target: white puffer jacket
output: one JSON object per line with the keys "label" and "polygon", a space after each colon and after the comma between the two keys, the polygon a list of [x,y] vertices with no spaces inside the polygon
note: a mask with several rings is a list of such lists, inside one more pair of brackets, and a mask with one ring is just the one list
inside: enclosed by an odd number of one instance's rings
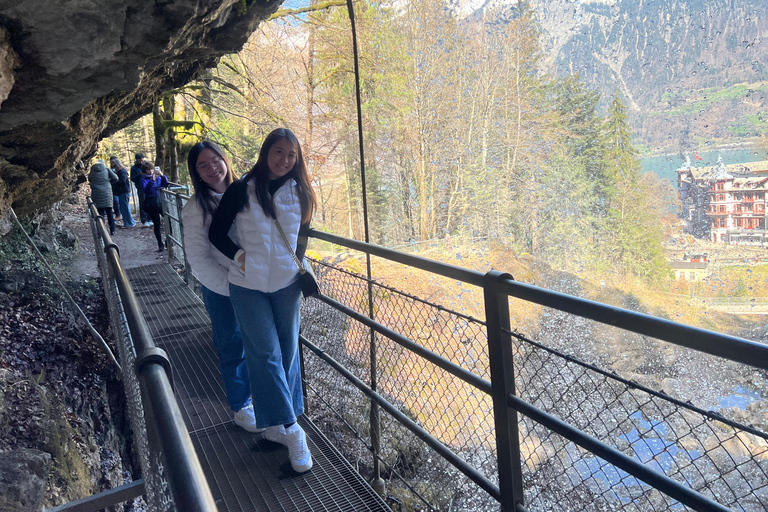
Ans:
{"label": "white puffer jacket", "polygon": [[[187,259],[195,276],[203,286],[220,295],[229,296],[229,266],[231,261],[211,244],[208,237],[208,230],[211,219],[210,214],[204,221],[203,212],[198,203],[194,194],[182,210],[182,219],[184,231],[184,243]],[[235,240],[236,234],[234,226],[230,231],[229,236]],[[220,200],[222,194],[212,193],[216,203]]]}
{"label": "white puffer jacket", "polygon": [[[240,265],[232,260],[229,265],[229,281],[238,286],[267,293],[275,292],[284,288],[293,283],[298,277],[298,269],[273,220],[265,215],[263,209],[255,199],[254,182],[250,181],[248,187],[249,207],[239,212],[234,220],[237,238],[231,237],[245,252],[245,273],[240,269]],[[290,250],[295,252],[301,220],[301,209],[295,181],[290,179],[274,193],[274,204],[277,218],[291,246]]]}

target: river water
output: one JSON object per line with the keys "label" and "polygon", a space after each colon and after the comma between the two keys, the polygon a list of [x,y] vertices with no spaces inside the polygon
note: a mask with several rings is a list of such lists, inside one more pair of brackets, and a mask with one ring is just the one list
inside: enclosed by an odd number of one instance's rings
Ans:
{"label": "river water", "polygon": [[[753,148],[730,149],[717,151],[702,151],[698,153],[702,160],[695,160],[694,153],[690,153],[691,162],[697,167],[711,166],[717,164],[719,156],[722,156],[723,160],[726,165],[759,161],[768,159],[765,149]],[[643,172],[654,172],[661,178],[669,179],[674,187],[676,187],[677,179],[677,175],[676,170],[684,164],[685,160],[676,154],[645,158],[641,160],[642,168]]]}

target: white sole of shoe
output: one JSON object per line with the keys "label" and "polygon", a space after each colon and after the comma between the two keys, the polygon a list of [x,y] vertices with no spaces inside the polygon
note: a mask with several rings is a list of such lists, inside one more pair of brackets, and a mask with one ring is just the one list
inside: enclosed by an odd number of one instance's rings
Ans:
{"label": "white sole of shoe", "polygon": [[235,421],[234,420],[234,424],[240,428],[246,431],[253,433],[260,433],[264,432],[264,428],[259,428],[255,426],[246,425],[240,424]]}
{"label": "white sole of shoe", "polygon": [[313,466],[313,462],[310,454],[310,456],[308,462],[303,465],[298,465],[291,461],[291,465],[294,471],[298,473],[305,473],[309,471]]}

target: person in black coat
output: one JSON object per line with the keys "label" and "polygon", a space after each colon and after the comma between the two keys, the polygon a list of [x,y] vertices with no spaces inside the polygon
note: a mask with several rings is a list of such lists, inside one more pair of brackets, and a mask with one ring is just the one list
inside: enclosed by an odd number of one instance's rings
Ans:
{"label": "person in black coat", "polygon": [[145,226],[152,226],[149,216],[146,211],[145,204],[145,196],[141,187],[142,165],[145,161],[143,153],[136,153],[134,165],[131,168],[130,180],[133,182],[136,188],[139,201],[139,214],[141,223]]}
{"label": "person in black coat", "polygon": [[121,216],[123,221],[123,226],[129,228],[136,225],[132,217],[130,209],[130,188],[131,184],[127,170],[117,157],[113,156],[110,159],[110,166],[114,171],[118,178],[118,182],[112,185],[113,192],[118,198],[119,215],[115,216],[116,220]]}

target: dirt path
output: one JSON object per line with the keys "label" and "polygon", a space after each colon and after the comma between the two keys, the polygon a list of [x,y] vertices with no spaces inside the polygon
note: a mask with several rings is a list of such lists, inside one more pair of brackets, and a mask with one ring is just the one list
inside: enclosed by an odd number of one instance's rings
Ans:
{"label": "dirt path", "polygon": [[[144,227],[139,224],[132,228],[124,228],[121,221],[116,221],[116,233],[112,238],[119,248],[121,265],[126,269],[167,261],[167,252],[157,253],[157,246],[152,227]],[[85,208],[81,206],[70,205],[63,210],[65,216],[62,228],[72,230],[79,239],[79,250],[78,255],[70,267],[70,273],[73,280],[81,281],[98,276],[97,258],[95,252],[95,246]]]}

